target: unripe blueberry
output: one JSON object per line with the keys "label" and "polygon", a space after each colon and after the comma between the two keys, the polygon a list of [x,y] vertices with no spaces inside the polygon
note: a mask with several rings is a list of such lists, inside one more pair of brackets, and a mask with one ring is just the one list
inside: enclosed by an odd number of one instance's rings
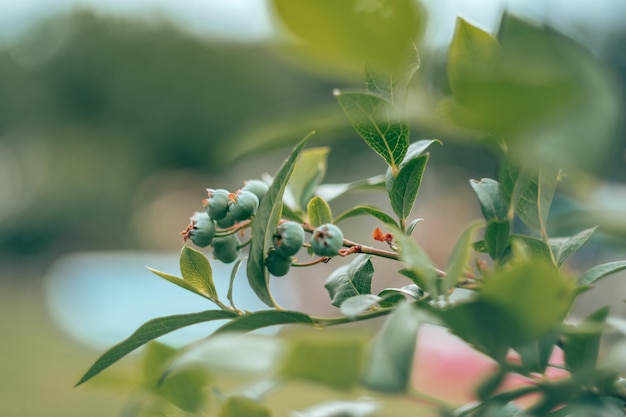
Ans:
{"label": "unripe blueberry", "polygon": [[314,230],[311,240],[311,247],[314,253],[319,256],[336,256],[343,245],[343,233],[336,225],[329,223],[320,226]]}
{"label": "unripe blueberry", "polygon": [[283,276],[287,274],[292,264],[293,260],[292,256],[286,257],[282,256],[275,250],[271,250],[268,255],[266,259],[265,264],[267,268],[269,273],[274,276],[279,277]]}
{"label": "unripe blueberry", "polygon": [[227,235],[229,236],[219,237],[214,239],[211,245],[213,249],[213,257],[218,260],[225,263],[229,263],[233,262],[237,258],[239,254],[239,250],[238,245],[240,244],[239,240],[236,235]]}
{"label": "unripe blueberry", "polygon": [[229,191],[222,189],[207,189],[208,195],[208,199],[204,200],[207,213],[212,219],[216,221],[220,220],[224,218],[228,212],[229,208],[228,204],[229,202]]}
{"label": "unripe blueberry", "polygon": [[199,247],[206,247],[211,243],[215,235],[215,225],[211,218],[205,212],[196,212],[191,219],[191,225],[186,232],[185,237],[190,238],[195,245]]}
{"label": "unripe blueberry", "polygon": [[236,193],[230,194],[229,211],[235,221],[241,221],[249,219],[256,211],[259,204],[259,200],[256,195],[249,191],[240,190]]}
{"label": "unripe blueberry", "polygon": [[216,221],[216,224],[219,228],[224,229],[228,228],[234,225],[235,221],[229,211],[224,218],[218,221]]}
{"label": "unripe blueberry", "polygon": [[243,187],[240,189],[243,191],[249,191],[256,195],[259,201],[264,197],[267,192],[269,188],[268,184],[261,180],[257,179],[252,179],[245,182]]}
{"label": "unripe blueberry", "polygon": [[304,242],[305,235],[304,230],[300,224],[292,221],[288,221],[277,226],[273,236],[273,243],[275,251],[279,256],[288,257],[295,255],[299,250]]}

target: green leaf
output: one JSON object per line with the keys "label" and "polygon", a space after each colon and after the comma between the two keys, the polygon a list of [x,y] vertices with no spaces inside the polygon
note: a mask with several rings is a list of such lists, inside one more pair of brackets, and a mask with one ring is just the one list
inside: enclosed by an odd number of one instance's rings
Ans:
{"label": "green leaf", "polygon": [[195,368],[179,369],[173,373],[168,373],[166,378],[162,378],[169,364],[176,353],[175,349],[157,342],[150,342],[147,346],[142,363],[142,368],[144,379],[144,387],[161,397],[174,404],[181,409],[188,412],[197,412],[203,407],[206,397],[204,390],[209,381],[209,376],[206,371]]}
{"label": "green leaf", "polygon": [[382,290],[378,295],[380,298],[379,305],[382,307],[390,307],[404,301],[407,301],[407,297],[412,301],[420,299],[424,296],[424,292],[419,286],[414,284],[410,284],[401,288],[387,288]]}
{"label": "green leaf", "polygon": [[549,246],[542,240],[527,236],[523,235],[511,235],[511,241],[516,242],[522,243],[524,249],[528,251],[528,255],[533,259],[552,263],[551,251]]}
{"label": "green leaf", "polygon": [[307,213],[310,226],[317,227],[328,223],[332,223],[332,213],[330,208],[327,202],[322,198],[318,196],[314,196],[309,202],[307,206]]}
{"label": "green leaf", "polygon": [[394,226],[397,228],[399,227],[396,221],[390,216],[379,209],[375,207],[369,206],[357,206],[348,210],[335,218],[334,223],[339,223],[339,222],[348,218],[354,217],[362,215],[370,215],[378,219],[384,223],[390,225]]}
{"label": "green leaf", "polygon": [[390,73],[386,72],[378,71],[367,64],[365,67],[365,78],[366,90],[367,92],[378,96],[394,104],[394,85],[395,83],[394,78]]}
{"label": "green leaf", "polygon": [[322,184],[318,186],[316,191],[319,196],[323,198],[328,202],[333,200],[342,195],[350,191],[359,190],[379,190],[384,189],[385,181],[385,175],[379,175],[361,180],[358,180],[350,183],[328,184]]}
{"label": "green leaf", "polygon": [[423,221],[423,219],[422,218],[419,218],[412,220],[407,227],[406,234],[410,236],[415,228],[419,222]]}
{"label": "green leaf", "polygon": [[200,365],[213,371],[242,374],[262,374],[267,375],[270,371],[275,371],[277,362],[285,352],[285,342],[282,338],[274,337],[267,337],[245,333],[226,332],[206,338],[187,349],[183,350],[181,355],[170,365],[170,369],[176,369],[180,367],[196,367]]}
{"label": "green leaf", "polygon": [[338,268],[330,274],[325,283],[325,287],[330,296],[332,305],[338,307],[342,304],[344,300],[357,295],[371,293],[371,281],[373,276],[374,270],[371,260],[371,255],[359,254],[349,263]]}
{"label": "green leaf", "polygon": [[439,310],[433,308],[432,313],[437,315],[458,335],[498,361],[504,361],[507,353],[512,348],[522,346],[544,336],[551,334],[558,328],[569,311],[575,297],[575,286],[571,280],[561,275],[556,267],[550,263],[534,260],[529,260],[524,263],[515,263],[506,269],[497,269],[483,277],[483,286],[479,289],[476,299]]}
{"label": "green leaf", "polygon": [[479,181],[475,180],[470,180],[470,184],[478,197],[483,215],[487,222],[494,220],[498,222],[503,222],[508,221],[508,204],[502,197],[499,184],[497,181],[488,178],[484,178]]}
{"label": "green leaf", "polygon": [[217,300],[218,296],[213,280],[212,269],[208,259],[201,253],[185,245],[181,251],[180,260],[180,269],[184,280],[188,282],[201,293],[205,295],[209,298]]}
{"label": "green leaf", "polygon": [[526,225],[539,232],[545,232],[549,211],[555,191],[558,178],[558,169],[552,168],[520,168],[513,162],[509,160],[502,165],[500,172],[500,183],[503,196],[510,201],[514,208],[515,212]]}
{"label": "green leaf", "polygon": [[178,286],[187,290],[203,297],[208,298],[208,294],[201,292],[188,282],[183,279],[183,278],[163,272],[157,270],[149,267],[147,267],[148,270],[158,276]]}
{"label": "green leaf", "polygon": [[403,121],[400,112],[389,102],[371,93],[351,92],[342,92],[336,89],[334,94],[357,132],[370,148],[383,158],[386,162],[395,172],[405,157],[409,144],[409,126]]}
{"label": "green leaf", "polygon": [[384,326],[373,342],[363,382],[366,387],[378,391],[399,393],[406,392],[409,384],[412,371],[412,365],[417,337],[418,328],[421,321],[420,312],[407,303],[401,303],[387,320]]}
{"label": "green leaf", "polygon": [[411,160],[404,164],[393,181],[390,194],[389,195],[392,208],[398,217],[403,220],[407,218],[412,210],[421,184],[423,173],[429,158],[427,153]]}
{"label": "green leaf", "polygon": [[272,414],[268,407],[263,405],[258,402],[248,398],[240,396],[234,396],[226,398],[218,417],[271,417]]}
{"label": "green leaf", "polygon": [[356,401],[332,401],[315,405],[302,411],[295,412],[293,417],[368,417],[380,416],[381,404],[368,399],[364,400]]}
{"label": "green leaf", "polygon": [[596,368],[600,345],[601,332],[588,332],[584,331],[585,326],[600,324],[604,324],[609,314],[609,307],[607,306],[598,310],[586,317],[578,327],[584,330],[579,332],[573,331],[568,331],[564,339],[563,348],[565,355],[565,362],[569,370],[576,375],[580,375],[587,378]]}
{"label": "green leaf", "polygon": [[582,286],[588,286],[594,284],[598,280],[609,275],[620,271],[626,269],[626,261],[615,261],[596,266],[591,268],[583,273],[578,279],[578,284]]}
{"label": "green leaf", "polygon": [[[508,248],[509,250],[511,224],[508,220],[500,222],[495,220],[490,220],[487,224],[484,235],[484,242],[486,251],[494,261],[499,261],[503,259],[507,253]],[[550,255],[548,252],[547,254],[548,258]]]}
{"label": "green leaf", "polygon": [[467,101],[466,81],[471,73],[474,77],[487,72],[493,56],[499,48],[497,40],[490,34],[472,25],[461,18],[457,18],[455,30],[448,52],[448,63],[447,70],[449,83],[452,90],[455,94],[455,98],[462,103]]}
{"label": "green leaf", "polygon": [[340,308],[341,312],[347,317],[351,318],[355,318],[359,314],[365,311],[369,310],[378,303],[381,299],[380,297],[372,294],[360,294],[346,299],[341,303]]}
{"label": "green leaf", "polygon": [[365,335],[348,332],[336,332],[328,331],[321,333],[312,329],[312,331],[299,331],[287,334],[290,347],[279,372],[281,376],[308,380],[323,384],[336,389],[347,390],[357,385],[361,377],[366,345]]}
{"label": "green leaf", "polygon": [[570,309],[575,296],[575,287],[573,281],[563,276],[559,272],[552,264],[536,260],[531,260],[526,263],[520,264],[509,270],[497,271],[483,278],[483,285],[479,292],[480,300],[487,302],[499,308],[503,313],[503,320],[507,319],[509,328],[502,337],[509,340],[512,345],[518,345],[554,330],[562,321]]}
{"label": "green leaf", "polygon": [[443,280],[445,284],[444,292],[455,287],[462,280],[464,271],[467,267],[469,262],[472,249],[472,242],[477,231],[480,226],[480,223],[476,222],[467,227],[457,241],[450,258],[448,266],[446,270],[446,275]]}
{"label": "green leaf", "polygon": [[418,243],[400,231],[396,231],[393,236],[400,247],[399,256],[401,262],[405,265],[406,269],[399,272],[409,278],[420,287],[429,291],[434,298],[437,298],[440,293],[436,271],[432,262],[424,250],[420,247]]}
{"label": "green leaf", "polygon": [[235,308],[233,298],[233,289],[234,281],[239,270],[242,264],[244,259],[243,258],[238,260],[237,260],[233,267],[231,271],[229,282],[229,286],[227,292],[227,298],[229,302],[231,307]]}
{"label": "green leaf", "polygon": [[246,314],[233,319],[228,322],[215,331],[214,334],[219,334],[227,332],[247,332],[258,329],[276,325],[293,324],[313,324],[313,321],[309,315],[297,311],[275,310],[264,310]]}
{"label": "green leaf", "polygon": [[275,306],[269,287],[269,274],[265,266],[265,258],[267,253],[272,245],[273,232],[280,219],[282,207],[282,197],[295,165],[298,156],[313,133],[313,131],[303,139],[295,148],[280,168],[268,190],[265,196],[261,201],[251,224],[251,239],[247,269],[247,276],[251,287],[260,300],[271,307]]}
{"label": "green leaf", "polygon": [[519,353],[525,371],[528,373],[534,372],[543,374],[549,362],[551,356],[559,339],[559,334],[556,332],[550,333],[538,339],[514,347],[515,351]]}
{"label": "green leaf", "polygon": [[587,243],[597,228],[598,226],[584,230],[573,236],[564,238],[553,238],[549,239],[550,246],[551,246],[558,266],[560,266],[567,258],[578,250]]}
{"label": "green leaf", "polygon": [[186,314],[163,317],[154,319],[147,322],[137,329],[133,334],[123,341],[114,346],[102,355],[81,378],[76,385],[80,385],[110,366],[129,353],[150,341],[180,328],[199,323],[216,320],[227,319],[236,317],[235,313],[229,311],[213,310],[196,313]]}
{"label": "green leaf", "polygon": [[272,0],[272,5],[278,19],[286,29],[303,41],[306,56],[317,58],[326,70],[331,69],[349,70],[353,73],[360,73],[366,63],[374,67],[393,72],[404,71],[409,60],[413,45],[421,33],[425,25],[426,14],[418,3],[408,0],[398,0],[382,3],[365,3],[359,0],[329,1],[301,0],[296,3],[289,0]]}
{"label": "green leaf", "polygon": [[297,208],[301,210],[306,209],[307,205],[315,193],[315,189],[321,182],[325,176],[327,164],[327,159],[329,151],[329,147],[316,147],[303,150],[300,154],[297,160],[292,174],[290,178],[288,187],[295,201]]}
{"label": "green leaf", "polygon": [[196,413],[201,411],[204,407],[207,397],[205,390],[210,381],[206,373],[199,369],[185,369],[169,375],[159,386],[156,391],[158,395],[164,398],[186,412]]}

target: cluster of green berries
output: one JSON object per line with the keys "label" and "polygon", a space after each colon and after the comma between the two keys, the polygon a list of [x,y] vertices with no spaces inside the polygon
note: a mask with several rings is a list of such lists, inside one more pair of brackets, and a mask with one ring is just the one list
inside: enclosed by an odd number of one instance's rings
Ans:
{"label": "cluster of green berries", "polygon": [[248,180],[241,189],[233,193],[223,189],[207,189],[208,198],[203,201],[205,212],[197,212],[192,216],[190,225],[182,232],[185,241],[189,238],[196,246],[203,247],[211,246],[214,258],[226,263],[232,262],[238,257],[240,249],[240,241],[236,234],[232,233],[219,236],[219,229],[227,229],[239,222],[248,220],[255,214],[261,200],[267,192],[269,186],[261,180]]}
{"label": "cluster of green berries", "polygon": [[[294,257],[303,245],[305,237],[305,233],[303,227],[298,223],[291,221],[280,223],[276,228],[273,237],[273,246],[270,250],[266,259],[265,264],[269,273],[277,277],[286,275],[293,263]],[[312,236],[310,243],[313,252],[319,256],[336,256],[343,245],[343,235],[340,229],[336,225],[330,224],[324,224],[314,230]]]}

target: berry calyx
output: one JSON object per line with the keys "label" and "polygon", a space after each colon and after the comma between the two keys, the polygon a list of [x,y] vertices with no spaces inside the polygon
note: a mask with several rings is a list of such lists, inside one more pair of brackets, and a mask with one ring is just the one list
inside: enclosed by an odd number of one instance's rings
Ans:
{"label": "berry calyx", "polygon": [[247,220],[254,215],[259,204],[259,200],[256,195],[249,191],[239,190],[238,192],[229,194],[229,207],[228,209],[234,220],[239,221]]}
{"label": "berry calyx", "polygon": [[276,227],[273,237],[273,244],[276,253],[284,257],[289,257],[295,255],[300,249],[304,242],[305,234],[304,230],[300,224],[292,221],[288,221],[280,224]]}
{"label": "berry calyx", "polygon": [[338,254],[343,245],[343,233],[336,225],[329,223],[320,226],[314,230],[311,240],[311,247],[314,253],[319,256],[334,256]]}

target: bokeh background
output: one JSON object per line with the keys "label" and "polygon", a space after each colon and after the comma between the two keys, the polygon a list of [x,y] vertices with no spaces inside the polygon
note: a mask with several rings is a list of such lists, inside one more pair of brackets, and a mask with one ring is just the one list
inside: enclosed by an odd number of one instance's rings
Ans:
{"label": "bokeh background", "polygon": [[[205,187],[237,189],[244,180],[273,172],[293,144],[313,129],[317,131],[312,146],[331,146],[327,182],[342,182],[382,173],[384,167],[353,132],[331,93],[335,87],[360,87],[361,76],[303,61],[263,0],[145,1],[0,0],[0,336],[0,416],[124,416],[128,392],[106,389],[97,383],[71,388],[97,355],[153,316],[198,311],[208,307],[149,274],[144,265],[175,273],[182,230],[205,196]],[[433,153],[414,216],[427,219],[416,233],[435,261],[444,265],[454,240],[469,220],[481,215],[468,183],[469,179],[495,176],[497,160],[493,153],[431,116],[439,93],[446,90],[445,52],[458,15],[490,31],[495,27],[503,9],[558,28],[589,49],[606,69],[622,102],[626,85],[626,3],[619,0],[571,1],[423,0],[428,16],[420,74],[424,111],[412,132],[413,140],[436,137],[443,140],[446,152]],[[553,229],[555,234],[572,232],[572,216],[584,223],[604,222],[599,234],[583,252],[579,266],[626,258],[626,142],[623,116],[609,151],[577,194],[583,204],[564,197],[556,200]],[[603,288],[583,296],[577,310],[581,314],[600,304],[614,304],[613,314],[626,315],[624,274],[617,274],[603,283]],[[280,296],[324,314],[323,286],[324,272],[311,281],[296,280],[279,288]],[[319,288],[319,302],[304,301],[298,295],[303,286]],[[208,329],[202,328],[166,339],[175,344],[194,339]],[[383,195],[358,194],[355,198],[386,207]],[[355,240],[368,238],[369,231],[350,223]],[[351,199],[337,200],[337,213],[351,205]],[[120,372],[133,367],[131,358],[116,365]],[[241,288],[243,302],[255,307]],[[229,273],[216,264],[216,275]]]}

